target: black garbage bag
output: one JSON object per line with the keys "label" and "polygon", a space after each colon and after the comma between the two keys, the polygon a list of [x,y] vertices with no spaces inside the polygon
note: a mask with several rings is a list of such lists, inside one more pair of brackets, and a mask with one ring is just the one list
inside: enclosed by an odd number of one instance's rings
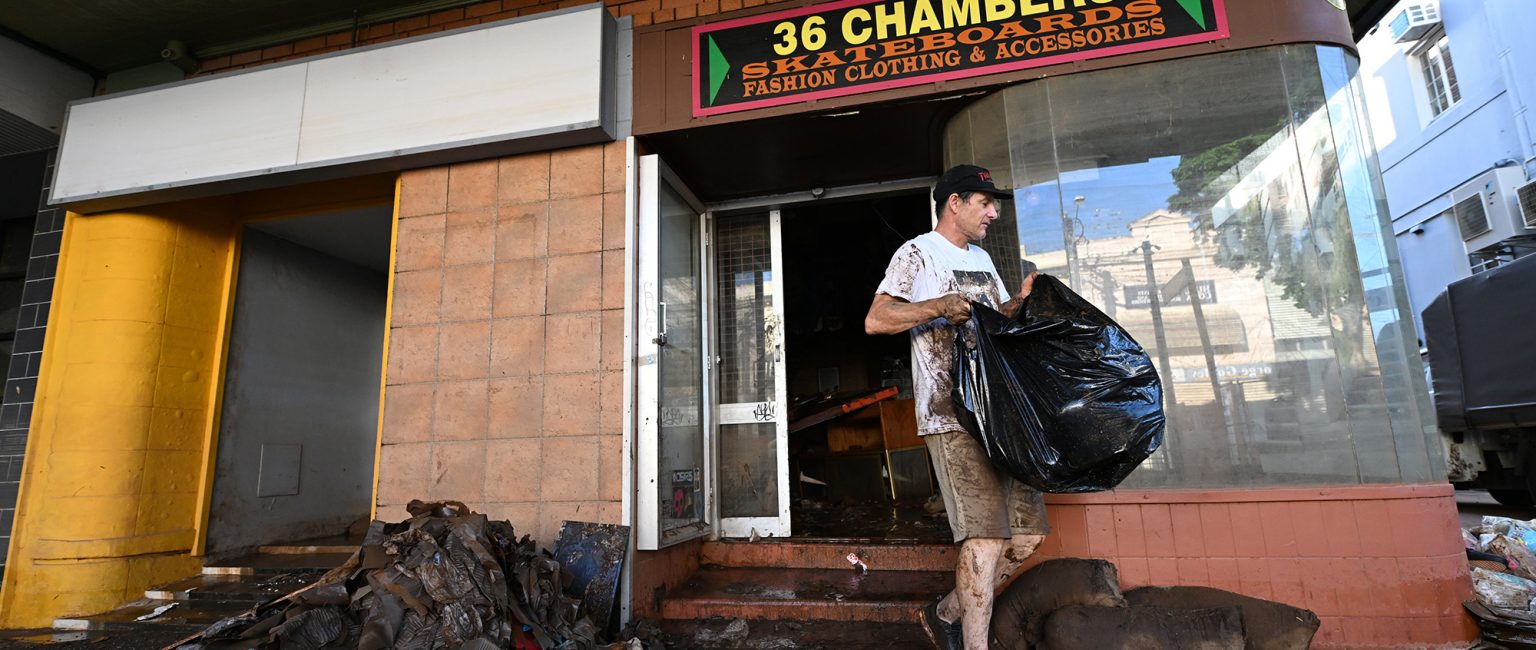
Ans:
{"label": "black garbage bag", "polygon": [[973,304],[972,327],[957,328],[952,397],[961,423],[978,439],[995,466],[1042,492],[1069,493],[1101,491],[1113,488],[1161,445],[1165,427],[1160,380],[1147,353],[1118,325],[1055,278],[1041,274],[1015,320],[983,305]]}

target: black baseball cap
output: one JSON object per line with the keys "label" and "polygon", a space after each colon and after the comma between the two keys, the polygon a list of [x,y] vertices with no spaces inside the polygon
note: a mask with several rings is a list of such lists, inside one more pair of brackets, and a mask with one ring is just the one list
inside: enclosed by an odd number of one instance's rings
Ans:
{"label": "black baseball cap", "polygon": [[968,192],[982,192],[998,198],[1012,198],[1011,193],[996,188],[989,171],[985,168],[973,165],[957,165],[944,173],[935,185],[933,197],[936,203],[943,204],[951,194],[960,194]]}

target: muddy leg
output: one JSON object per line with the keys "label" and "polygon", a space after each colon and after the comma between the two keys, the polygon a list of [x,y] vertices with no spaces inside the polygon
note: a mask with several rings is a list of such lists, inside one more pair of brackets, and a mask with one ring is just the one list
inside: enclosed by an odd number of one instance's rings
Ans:
{"label": "muddy leg", "polygon": [[1012,536],[1007,547],[1003,549],[998,559],[996,573],[996,591],[1000,592],[1008,583],[1018,569],[1037,549],[1044,539],[1044,535],[1031,535],[1017,534]]}
{"label": "muddy leg", "polygon": [[973,538],[962,541],[956,571],[956,587],[940,606],[940,617],[946,618],[946,609],[952,611],[957,609],[963,628],[966,650],[987,650],[989,631],[996,579],[995,573],[1005,540],[999,539]]}

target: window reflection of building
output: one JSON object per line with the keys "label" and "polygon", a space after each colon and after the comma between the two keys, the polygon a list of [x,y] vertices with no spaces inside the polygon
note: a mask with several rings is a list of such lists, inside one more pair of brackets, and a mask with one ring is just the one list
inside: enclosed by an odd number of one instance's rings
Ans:
{"label": "window reflection of building", "polygon": [[1002,268],[1016,249],[1023,264],[1062,277],[1125,327],[1152,354],[1167,387],[1168,447],[1130,480],[1135,485],[1221,486],[1253,484],[1378,481],[1425,473],[1426,467],[1403,468],[1394,447],[1404,440],[1426,448],[1416,412],[1387,414],[1385,385],[1407,385],[1408,362],[1379,362],[1368,323],[1364,276],[1392,315],[1395,297],[1382,252],[1369,249],[1379,239],[1375,213],[1366,211],[1352,224],[1351,207],[1374,200],[1372,187],[1340,167],[1360,153],[1340,149],[1362,144],[1336,104],[1344,89],[1329,89],[1329,68],[1345,59],[1327,48],[1281,47],[1046,80],[1005,90],[964,110],[947,128],[948,162],[985,164],[1014,189],[1011,217],[1017,222],[1018,244],[991,237],[984,243]]}

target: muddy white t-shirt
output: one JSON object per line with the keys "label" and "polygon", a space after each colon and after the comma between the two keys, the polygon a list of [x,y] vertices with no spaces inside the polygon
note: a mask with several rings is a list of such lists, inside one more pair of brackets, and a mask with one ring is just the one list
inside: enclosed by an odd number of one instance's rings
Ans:
{"label": "muddy white t-shirt", "polygon": [[[936,232],[929,232],[906,242],[894,255],[877,291],[912,303],[956,293],[997,310],[1011,293],[1003,283],[988,253],[972,243],[962,250]],[[941,317],[911,330],[915,402],[919,436],[961,430],[951,401],[954,331],[948,320]]]}

